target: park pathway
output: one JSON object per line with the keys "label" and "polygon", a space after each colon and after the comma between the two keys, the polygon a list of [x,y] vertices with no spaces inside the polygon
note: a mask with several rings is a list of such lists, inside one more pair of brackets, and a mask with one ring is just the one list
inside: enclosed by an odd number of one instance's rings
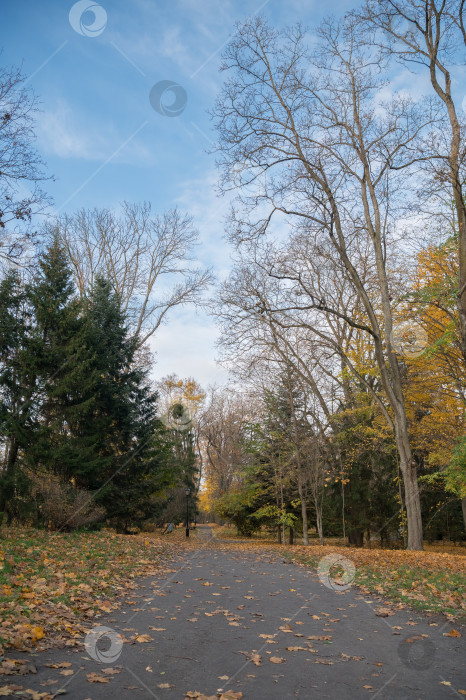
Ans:
{"label": "park pathway", "polygon": [[377,616],[382,603],[351,588],[339,593],[323,585],[315,573],[284,561],[280,555],[217,541],[209,527],[197,528],[198,548],[185,551],[184,557],[173,561],[171,572],[163,578],[142,579],[137,589],[125,601],[120,610],[100,618],[97,624],[111,630],[95,644],[90,636],[86,651],[56,650],[28,656],[39,671],[34,676],[1,678],[0,686],[12,682],[40,693],[55,693],[63,687],[69,700],[119,698],[183,700],[189,691],[216,697],[220,691],[245,700],[281,700],[289,698],[328,698],[340,700],[366,698],[424,700],[460,697],[459,690],[466,692],[466,637],[444,637],[453,625],[403,609],[387,617]]}

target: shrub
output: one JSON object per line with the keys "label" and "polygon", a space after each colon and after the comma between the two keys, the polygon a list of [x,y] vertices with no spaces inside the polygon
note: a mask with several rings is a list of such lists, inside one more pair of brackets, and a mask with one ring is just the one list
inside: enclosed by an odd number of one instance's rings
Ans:
{"label": "shrub", "polygon": [[60,477],[50,474],[31,474],[30,478],[32,483],[31,494],[36,503],[38,518],[39,522],[53,530],[64,530],[69,531],[85,527],[102,520],[105,514],[105,509],[95,504],[91,492],[76,487],[73,483],[64,481]]}

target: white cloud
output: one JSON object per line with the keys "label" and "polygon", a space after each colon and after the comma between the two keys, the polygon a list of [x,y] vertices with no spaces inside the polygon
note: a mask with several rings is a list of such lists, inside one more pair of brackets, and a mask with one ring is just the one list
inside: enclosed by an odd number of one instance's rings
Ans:
{"label": "white cloud", "polygon": [[159,379],[168,374],[174,373],[181,377],[194,377],[205,390],[212,383],[221,384],[227,382],[227,372],[215,362],[216,351],[215,345],[219,332],[212,320],[205,315],[197,314],[192,310],[185,309],[172,316],[167,324],[159,329],[151,342],[152,349],[156,351],[156,364],[153,371],[153,378]]}
{"label": "white cloud", "polygon": [[[52,109],[40,113],[37,119],[36,130],[39,148],[43,151],[46,156],[56,156],[62,158],[71,158],[89,161],[102,161],[109,157],[128,138],[128,134],[117,133],[116,129],[111,125],[105,124],[105,130],[101,124],[92,123],[88,116],[77,115],[64,100],[58,100]],[[135,139],[123,148],[114,158],[114,162],[142,165],[153,162],[153,153]]]}
{"label": "white cloud", "polygon": [[225,278],[231,268],[231,249],[229,245],[224,239],[226,217],[230,209],[231,201],[228,197],[220,197],[216,194],[215,187],[217,180],[217,172],[214,168],[200,177],[179,183],[181,192],[174,202],[183,210],[189,212],[193,217],[196,228],[198,228],[200,236],[200,246],[197,253],[202,255],[202,264],[214,267],[215,273],[219,279]]}
{"label": "white cloud", "polygon": [[[225,384],[228,380],[228,372],[216,362],[217,352],[216,343],[220,332],[211,316],[202,309],[196,311],[194,307],[187,307],[173,310],[168,316],[166,324],[159,329],[151,341],[151,349],[156,352],[156,364],[153,371],[154,378],[158,379],[174,372],[181,377],[193,376],[205,389],[211,384]],[[180,193],[173,203],[193,216],[194,223],[200,234],[200,244],[195,252],[197,265],[212,267],[218,280],[226,277],[231,267],[230,247],[222,238],[224,234],[224,220],[230,205],[228,198],[219,198],[215,192],[217,172],[213,169],[198,178],[193,178],[180,183]],[[215,289],[211,288],[206,296],[213,296]]]}

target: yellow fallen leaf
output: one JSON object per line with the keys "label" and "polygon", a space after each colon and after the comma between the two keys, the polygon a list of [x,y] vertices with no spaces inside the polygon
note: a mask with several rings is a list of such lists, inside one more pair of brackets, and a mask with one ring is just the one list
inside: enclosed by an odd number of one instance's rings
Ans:
{"label": "yellow fallen leaf", "polygon": [[150,634],[143,634],[137,636],[135,641],[141,643],[146,643],[154,640],[153,639]]}
{"label": "yellow fallen leaf", "polygon": [[34,642],[39,640],[43,638],[45,635],[43,628],[38,626],[30,626],[30,634]]}
{"label": "yellow fallen leaf", "polygon": [[276,664],[280,664],[285,662],[285,659],[281,657],[270,657],[269,660],[272,663]]}
{"label": "yellow fallen leaf", "polygon": [[95,683],[108,683],[110,682],[110,678],[105,676],[100,675],[97,673],[88,673],[86,675],[88,682]]}

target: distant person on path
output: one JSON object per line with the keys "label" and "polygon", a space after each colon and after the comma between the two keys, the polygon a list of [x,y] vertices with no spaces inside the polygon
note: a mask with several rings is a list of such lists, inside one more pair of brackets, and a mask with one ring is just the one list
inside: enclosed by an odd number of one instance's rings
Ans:
{"label": "distant person on path", "polygon": [[162,534],[168,533],[166,534],[168,534],[172,533],[174,526],[172,522],[169,522],[166,527]]}

